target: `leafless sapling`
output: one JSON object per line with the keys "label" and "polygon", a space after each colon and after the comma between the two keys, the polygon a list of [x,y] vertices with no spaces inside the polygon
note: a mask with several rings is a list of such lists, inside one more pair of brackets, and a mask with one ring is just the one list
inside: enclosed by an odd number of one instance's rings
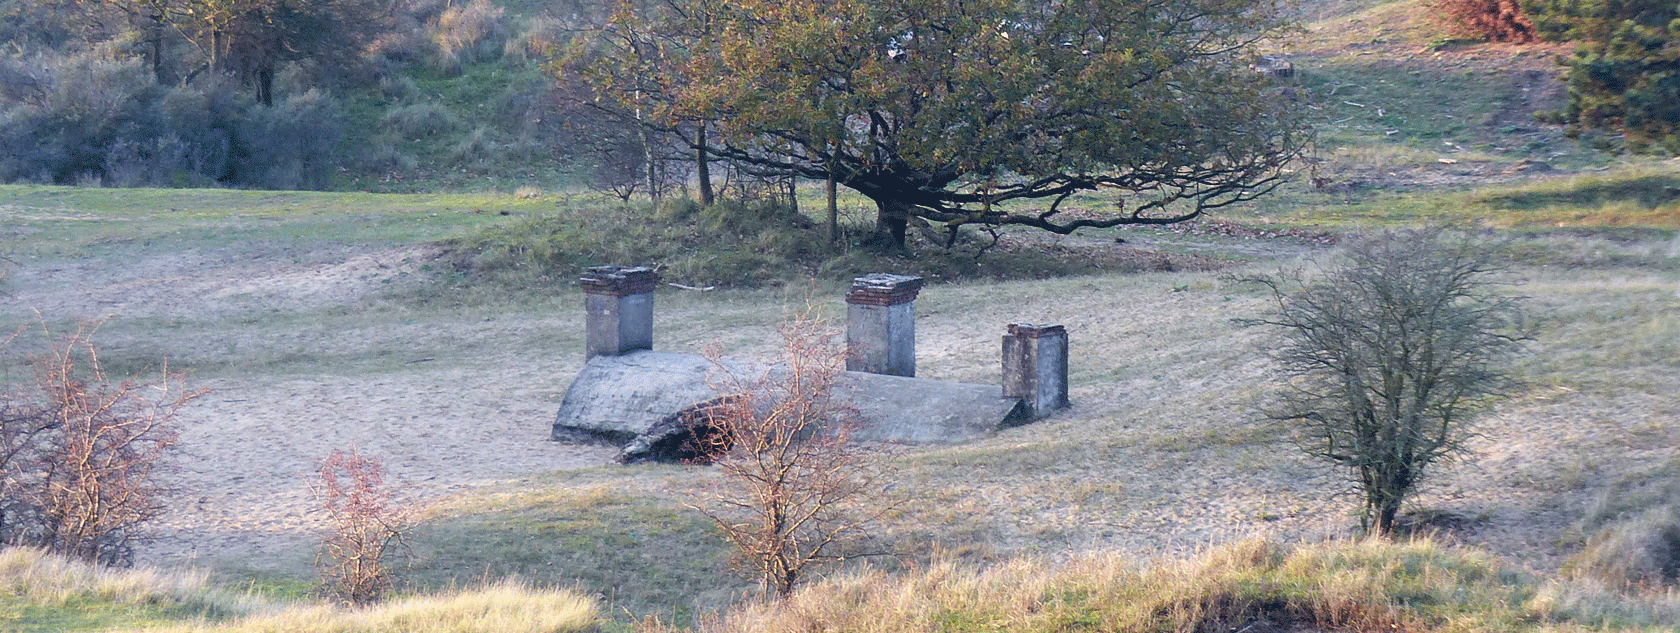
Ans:
{"label": "leafless sapling", "polygon": [[329,522],[329,529],[321,543],[316,562],[322,578],[324,592],[347,603],[360,605],[378,602],[393,586],[393,559],[407,551],[406,538],[414,519],[386,480],[386,470],[381,460],[352,450],[335,450],[321,460],[313,492]]}
{"label": "leafless sapling", "polygon": [[779,363],[747,370],[718,361],[716,388],[727,395],[709,407],[705,422],[712,432],[695,436],[709,442],[715,465],[722,472],[722,483],[692,506],[713,520],[726,540],[737,549],[739,564],[759,577],[763,589],[783,598],[817,566],[843,558],[846,541],[865,536],[865,527],[884,506],[871,495],[873,477],[849,435],[857,413],[834,398],[836,383],[843,374],[847,351],[836,342],[837,329],[819,317],[814,308],[807,308],[780,327],[785,346]]}

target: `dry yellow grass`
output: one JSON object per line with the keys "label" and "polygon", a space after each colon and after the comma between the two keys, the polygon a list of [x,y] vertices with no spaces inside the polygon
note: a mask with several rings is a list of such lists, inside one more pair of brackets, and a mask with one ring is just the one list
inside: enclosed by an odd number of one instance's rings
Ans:
{"label": "dry yellow grass", "polygon": [[1481,632],[1600,630],[1660,630],[1680,624],[1680,602],[1673,595],[1632,600],[1588,586],[1543,582],[1507,568],[1485,554],[1455,549],[1427,539],[1398,542],[1371,540],[1287,546],[1260,539],[1250,539],[1184,559],[1145,564],[1111,552],[1082,556],[1061,563],[1019,559],[988,568],[942,562],[898,575],[864,569],[810,586],[785,602],[748,604],[699,626],[704,633],[799,633],[809,631],[892,633],[999,631],[1045,633],[1074,630],[1123,632],[1267,630],[1377,630]]}
{"label": "dry yellow grass", "polygon": [[[237,593],[212,585],[202,571],[167,571],[149,568],[115,569],[95,566],[26,548],[10,548],[0,551],[0,602],[11,608],[81,611],[90,609],[114,615],[97,628],[158,633],[271,633],[307,631],[313,633],[572,633],[594,630],[599,613],[593,600],[573,591],[533,588],[511,581],[441,594],[406,597],[365,608],[347,608],[332,604],[290,603],[268,599],[253,593]],[[128,624],[124,622],[185,618],[198,620],[172,625]],[[31,626],[27,613],[21,622],[0,615],[0,622]]]}
{"label": "dry yellow grass", "polygon": [[117,569],[95,566],[49,554],[33,548],[9,547],[0,550],[0,593],[27,598],[29,604],[51,607],[89,600],[124,605],[189,602],[213,609],[236,612],[252,608],[258,603],[249,597],[213,588],[207,581],[207,574],[201,571],[185,572],[170,572],[152,568]]}
{"label": "dry yellow grass", "polygon": [[571,591],[534,589],[509,581],[481,588],[443,594],[402,598],[364,608],[343,608],[327,605],[291,607],[229,622],[156,629],[157,633],[284,633],[302,631],[314,633],[570,633],[593,630],[598,614],[594,601]]}

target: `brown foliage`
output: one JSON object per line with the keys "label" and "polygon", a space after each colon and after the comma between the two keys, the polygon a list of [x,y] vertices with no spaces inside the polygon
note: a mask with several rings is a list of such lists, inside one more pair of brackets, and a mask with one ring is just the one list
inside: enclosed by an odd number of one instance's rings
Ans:
{"label": "brown foliage", "polygon": [[318,480],[312,490],[330,522],[330,531],[322,541],[316,563],[322,577],[323,591],[350,604],[367,604],[379,601],[392,587],[391,559],[407,550],[405,539],[414,519],[385,480],[386,470],[379,458],[364,456],[352,449],[348,451],[335,450],[320,462]]}
{"label": "brown foliage", "polygon": [[131,379],[113,383],[101,368],[96,349],[89,340],[96,327],[86,325],[52,345],[47,353],[36,359],[36,378],[33,388],[0,396],[0,537],[5,543],[35,546],[76,558],[108,564],[130,564],[138,528],[164,511],[165,489],[158,477],[179,438],[173,419],[178,410],[205,391],[183,391],[165,365],[162,378],[148,383]]}
{"label": "brown foliage", "polygon": [[844,558],[843,542],[863,536],[866,523],[881,510],[878,502],[873,513],[863,510],[874,477],[862,468],[861,454],[848,437],[856,413],[832,399],[835,382],[843,373],[846,351],[834,343],[837,330],[808,308],[780,328],[786,347],[779,366],[744,371],[717,361],[721,377],[715,386],[728,396],[712,404],[704,421],[711,429],[694,437],[709,444],[695,452],[716,457],[714,463],[723,473],[723,483],[693,506],[717,523],[725,539],[738,549],[738,564],[759,576],[763,589],[783,598],[817,565]]}
{"label": "brown foliage", "polygon": [[1533,41],[1537,36],[1534,24],[1523,12],[1517,0],[1433,0],[1432,4],[1447,20],[1477,36],[1484,37],[1491,41],[1521,43]]}

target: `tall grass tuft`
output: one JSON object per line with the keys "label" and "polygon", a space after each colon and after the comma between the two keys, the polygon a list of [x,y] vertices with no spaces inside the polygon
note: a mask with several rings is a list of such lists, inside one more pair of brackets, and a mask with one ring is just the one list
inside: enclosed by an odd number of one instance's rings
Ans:
{"label": "tall grass tuft", "polygon": [[0,593],[19,598],[26,604],[43,607],[59,607],[97,602],[133,606],[180,605],[201,613],[227,615],[246,612],[257,604],[251,598],[211,588],[204,572],[168,572],[146,567],[119,569],[100,566],[74,560],[33,548],[10,547],[0,551]]}
{"label": "tall grass tuft", "polygon": [[[510,580],[466,590],[392,600],[376,607],[348,608],[322,603],[288,604],[209,585],[203,572],[167,572],[148,568],[114,569],[99,567],[29,548],[14,547],[0,551],[0,628],[16,620],[8,619],[18,607],[29,607],[37,613],[63,612],[73,620],[102,631],[115,622],[161,624],[143,629],[162,633],[255,633],[308,631],[314,633],[571,633],[594,630],[599,613],[593,600],[578,593],[559,589],[535,589]],[[85,616],[91,612],[113,614],[132,613],[125,621],[119,614],[102,620]]]}
{"label": "tall grass tuft", "polygon": [[1588,576],[1616,585],[1629,584],[1663,586],[1680,582],[1680,505],[1666,504],[1651,508],[1631,518],[1610,524],[1591,537],[1584,549],[1570,560],[1565,569],[1569,573]]}
{"label": "tall grass tuft", "polygon": [[594,601],[572,591],[533,589],[514,582],[503,582],[472,590],[395,600],[373,607],[357,609],[342,609],[329,606],[296,607],[227,623],[190,625],[169,629],[159,629],[160,633],[273,633],[308,631],[312,633],[379,633],[393,631],[408,633],[570,633],[594,630],[599,615]]}

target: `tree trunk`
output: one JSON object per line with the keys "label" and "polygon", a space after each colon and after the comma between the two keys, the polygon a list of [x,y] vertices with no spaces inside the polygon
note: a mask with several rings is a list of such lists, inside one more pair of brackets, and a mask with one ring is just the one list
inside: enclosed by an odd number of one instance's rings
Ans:
{"label": "tree trunk", "polygon": [[710,178],[709,159],[706,147],[707,140],[706,125],[702,122],[697,126],[696,137],[696,168],[699,184],[700,204],[708,206],[714,204],[715,194]]}
{"label": "tree trunk", "polygon": [[639,133],[643,151],[644,173],[647,190],[651,200],[657,203],[661,197],[658,190],[657,175],[652,144],[647,131],[643,128]]}
{"label": "tree trunk", "polygon": [[786,192],[788,199],[791,212],[796,217],[799,213],[799,206],[797,196],[797,177],[793,176],[788,176],[785,182]]}
{"label": "tree trunk", "polygon": [[147,40],[150,45],[149,58],[155,82],[160,85],[167,85],[162,58],[163,52],[165,17],[161,12],[155,12],[149,16],[151,23],[148,27]]}
{"label": "tree trunk", "polygon": [[1397,514],[1400,507],[1400,503],[1385,503],[1377,509],[1373,533],[1384,538],[1392,536]]}
{"label": "tree trunk", "polygon": [[254,79],[257,101],[266,107],[274,106],[273,93],[273,88],[275,73],[272,66],[265,66],[256,71]]}
{"label": "tree trunk", "polygon": [[[637,131],[643,155],[643,174],[648,195],[651,201],[658,204],[660,196],[657,185],[657,174],[654,162],[654,152],[651,140],[646,127],[639,124],[643,121],[643,113],[639,104],[634,111],[634,118],[638,122]],[[636,102],[640,103],[642,96],[641,91],[636,92]]]}
{"label": "tree trunk", "polygon": [[839,240],[837,201],[837,184],[833,166],[830,164],[828,172],[828,177],[826,183],[827,207],[827,239],[830,244],[836,244]]}
{"label": "tree trunk", "polygon": [[910,205],[899,201],[889,200],[877,200],[878,213],[877,218],[877,231],[883,235],[890,236],[892,244],[901,249],[905,247]]}

